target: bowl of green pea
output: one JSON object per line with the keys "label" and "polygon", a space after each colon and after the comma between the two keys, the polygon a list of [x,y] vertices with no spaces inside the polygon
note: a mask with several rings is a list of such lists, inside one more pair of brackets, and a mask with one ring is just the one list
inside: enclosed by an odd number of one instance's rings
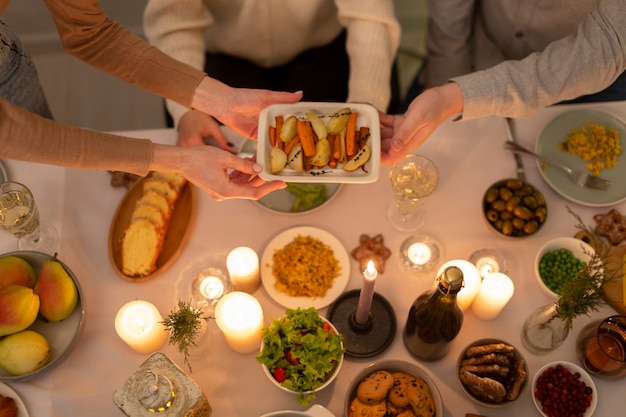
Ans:
{"label": "bowl of green pea", "polygon": [[546,242],[540,249],[537,254],[535,260],[535,275],[540,286],[548,295],[556,297],[560,296],[560,290],[564,283],[568,280],[576,276],[581,269],[585,268],[587,264],[592,258],[595,252],[593,248],[585,242],[575,237],[559,237]]}

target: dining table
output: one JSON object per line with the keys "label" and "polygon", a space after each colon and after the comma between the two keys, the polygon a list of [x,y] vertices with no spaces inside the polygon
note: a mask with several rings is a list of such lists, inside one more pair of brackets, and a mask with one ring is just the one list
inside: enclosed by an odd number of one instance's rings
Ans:
{"label": "dining table", "polygon": [[[523,238],[510,238],[494,233],[483,218],[482,197],[490,185],[502,179],[516,177],[514,156],[503,147],[507,134],[503,117],[485,117],[472,120],[448,120],[435,130],[425,143],[413,151],[432,159],[439,171],[439,186],[425,202],[425,223],[415,232],[402,232],[393,228],[386,217],[392,198],[388,166],[382,166],[377,181],[365,184],[343,184],[330,202],[311,212],[291,213],[271,210],[250,199],[229,199],[217,202],[197,187],[188,232],[174,261],[154,278],[135,283],[121,278],[115,271],[109,255],[109,235],[114,215],[127,190],[112,186],[110,171],[83,170],[8,160],[2,160],[9,180],[25,183],[33,192],[42,221],[53,223],[59,234],[58,256],[78,278],[84,315],[81,331],[70,352],[54,367],[31,378],[8,383],[21,397],[31,417],[71,416],[96,417],[124,415],[113,401],[114,393],[151,354],[134,351],[116,334],[115,319],[118,309],[131,300],[146,300],[155,305],[163,317],[175,309],[187,289],[189,277],[204,266],[223,266],[229,252],[237,246],[251,247],[261,257],[269,242],[282,231],[303,225],[325,230],[337,238],[348,254],[359,245],[360,235],[380,236],[391,253],[375,283],[375,292],[390,302],[397,327],[388,348],[370,357],[346,356],[334,383],[318,393],[312,404],[321,404],[337,417],[343,416],[348,387],[355,375],[370,363],[389,359],[404,360],[418,365],[432,378],[443,400],[443,417],[464,417],[468,412],[485,416],[540,416],[533,403],[530,381],[544,364],[558,360],[578,363],[575,346],[578,333],[588,322],[618,313],[605,303],[592,313],[575,318],[571,332],[561,346],[545,354],[534,354],[522,344],[521,333],[526,318],[536,309],[556,301],[540,288],[534,273],[535,258],[542,245],[554,238],[577,234],[575,213],[593,229],[593,216],[614,209],[626,214],[626,203],[620,200],[609,206],[593,206],[566,199],[546,184],[534,159],[523,158],[527,181],[544,194],[548,209],[547,221],[537,233]],[[426,362],[410,355],[401,337],[412,302],[422,293],[432,290],[438,267],[451,260],[467,260],[474,251],[495,247],[507,261],[506,273],[514,283],[514,295],[495,319],[482,320],[467,308],[459,334],[452,340],[450,351],[441,359]],[[157,350],[165,354],[196,382],[206,396],[215,417],[254,417],[281,410],[305,410],[292,394],[279,389],[268,378],[256,358],[258,353],[243,354],[232,351],[214,320],[209,320],[208,334],[190,354],[190,371],[177,347],[166,342]],[[529,380],[519,399],[505,407],[486,407],[475,402],[462,390],[457,373],[457,359],[467,345],[483,338],[498,338],[516,346],[527,362]],[[525,118],[514,119],[516,140],[532,150],[543,128],[558,115],[578,109],[598,109],[626,120],[626,102],[606,102],[602,103],[553,105]],[[438,262],[429,271],[411,272],[404,267],[399,258],[401,244],[414,233],[426,233],[437,240],[442,248]],[[610,381],[594,377],[598,400],[595,416],[617,416],[623,413],[624,380]],[[262,305],[265,324],[285,314],[285,307],[270,296],[262,284],[252,294]],[[172,129],[147,129],[111,133],[175,144],[177,133]],[[357,261],[349,257],[350,275],[344,291],[360,290],[364,278]],[[0,254],[18,250],[15,237],[4,232],[0,236]],[[318,309],[322,317],[328,315],[329,306]],[[623,178],[611,186],[625,187]]]}

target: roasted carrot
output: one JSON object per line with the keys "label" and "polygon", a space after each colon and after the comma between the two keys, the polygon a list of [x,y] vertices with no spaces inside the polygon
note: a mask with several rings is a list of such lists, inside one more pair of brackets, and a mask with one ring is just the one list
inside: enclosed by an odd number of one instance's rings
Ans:
{"label": "roasted carrot", "polygon": [[284,120],[283,116],[281,115],[277,115],[276,117],[275,115],[276,133],[276,146],[280,148],[280,149],[284,149],[284,145],[283,141],[279,138],[279,133],[282,127]]}
{"label": "roasted carrot", "polygon": [[270,126],[269,129],[269,138],[270,144],[272,147],[276,146],[276,130],[275,126]]}
{"label": "roasted carrot", "polygon": [[360,147],[361,149],[366,142],[367,144],[367,141],[370,135],[370,131],[368,127],[360,127],[359,131],[361,144]]}
{"label": "roasted carrot", "polygon": [[303,150],[305,156],[310,157],[314,156],[316,153],[314,136],[310,122],[306,120],[298,120],[296,123],[298,134]]}
{"label": "roasted carrot", "polygon": [[332,134],[333,138],[332,155],[333,159],[337,160],[341,158],[341,153],[340,140],[339,135],[333,135]]}
{"label": "roasted carrot", "polygon": [[296,135],[293,139],[286,144],[284,148],[284,151],[288,156],[290,152],[295,145],[300,142],[300,138],[299,135]]}
{"label": "roasted carrot", "polygon": [[349,156],[356,154],[357,149],[357,145],[355,140],[355,136],[356,124],[357,113],[353,111],[350,114],[346,127],[346,154]]}

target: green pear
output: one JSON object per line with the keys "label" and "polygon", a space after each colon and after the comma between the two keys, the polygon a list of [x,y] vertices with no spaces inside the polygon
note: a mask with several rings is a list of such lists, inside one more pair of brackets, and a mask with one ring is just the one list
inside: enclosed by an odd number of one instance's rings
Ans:
{"label": "green pear", "polygon": [[44,262],[41,268],[40,273],[34,288],[35,293],[39,295],[41,302],[39,311],[44,318],[53,322],[60,321],[68,317],[74,310],[78,301],[78,290],[74,281],[65,269],[61,263],[56,260],[56,253],[52,258]]}
{"label": "green pear", "polygon": [[12,255],[0,257],[0,288],[10,285],[20,285],[33,288],[36,280],[36,275],[32,266],[25,259]]}
{"label": "green pear", "polygon": [[27,328],[36,320],[40,305],[40,300],[38,295],[34,293],[32,288],[18,285],[10,285],[0,289],[0,336],[6,336],[23,330]]}
{"label": "green pear", "polygon": [[24,375],[35,371],[46,365],[50,361],[51,351],[49,343],[45,337],[35,331],[29,330],[25,330],[6,337],[0,341],[0,366],[13,375]]}

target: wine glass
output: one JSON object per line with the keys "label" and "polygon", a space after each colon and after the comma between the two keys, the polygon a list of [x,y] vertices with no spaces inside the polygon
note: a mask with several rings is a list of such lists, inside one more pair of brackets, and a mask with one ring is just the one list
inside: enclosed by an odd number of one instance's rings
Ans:
{"label": "wine glass", "polygon": [[16,182],[4,182],[0,184],[0,227],[18,237],[18,248],[21,250],[28,250],[42,252],[52,255],[56,249],[58,238],[56,229],[50,224],[44,223],[40,223],[39,214],[34,198],[30,190],[23,184]]}
{"label": "wine glass", "polygon": [[388,219],[393,227],[401,231],[412,231],[417,229],[423,224],[425,215],[423,206],[427,198],[437,188],[439,177],[437,168],[431,160],[421,155],[410,154],[393,166],[389,175],[394,200],[388,210]]}

